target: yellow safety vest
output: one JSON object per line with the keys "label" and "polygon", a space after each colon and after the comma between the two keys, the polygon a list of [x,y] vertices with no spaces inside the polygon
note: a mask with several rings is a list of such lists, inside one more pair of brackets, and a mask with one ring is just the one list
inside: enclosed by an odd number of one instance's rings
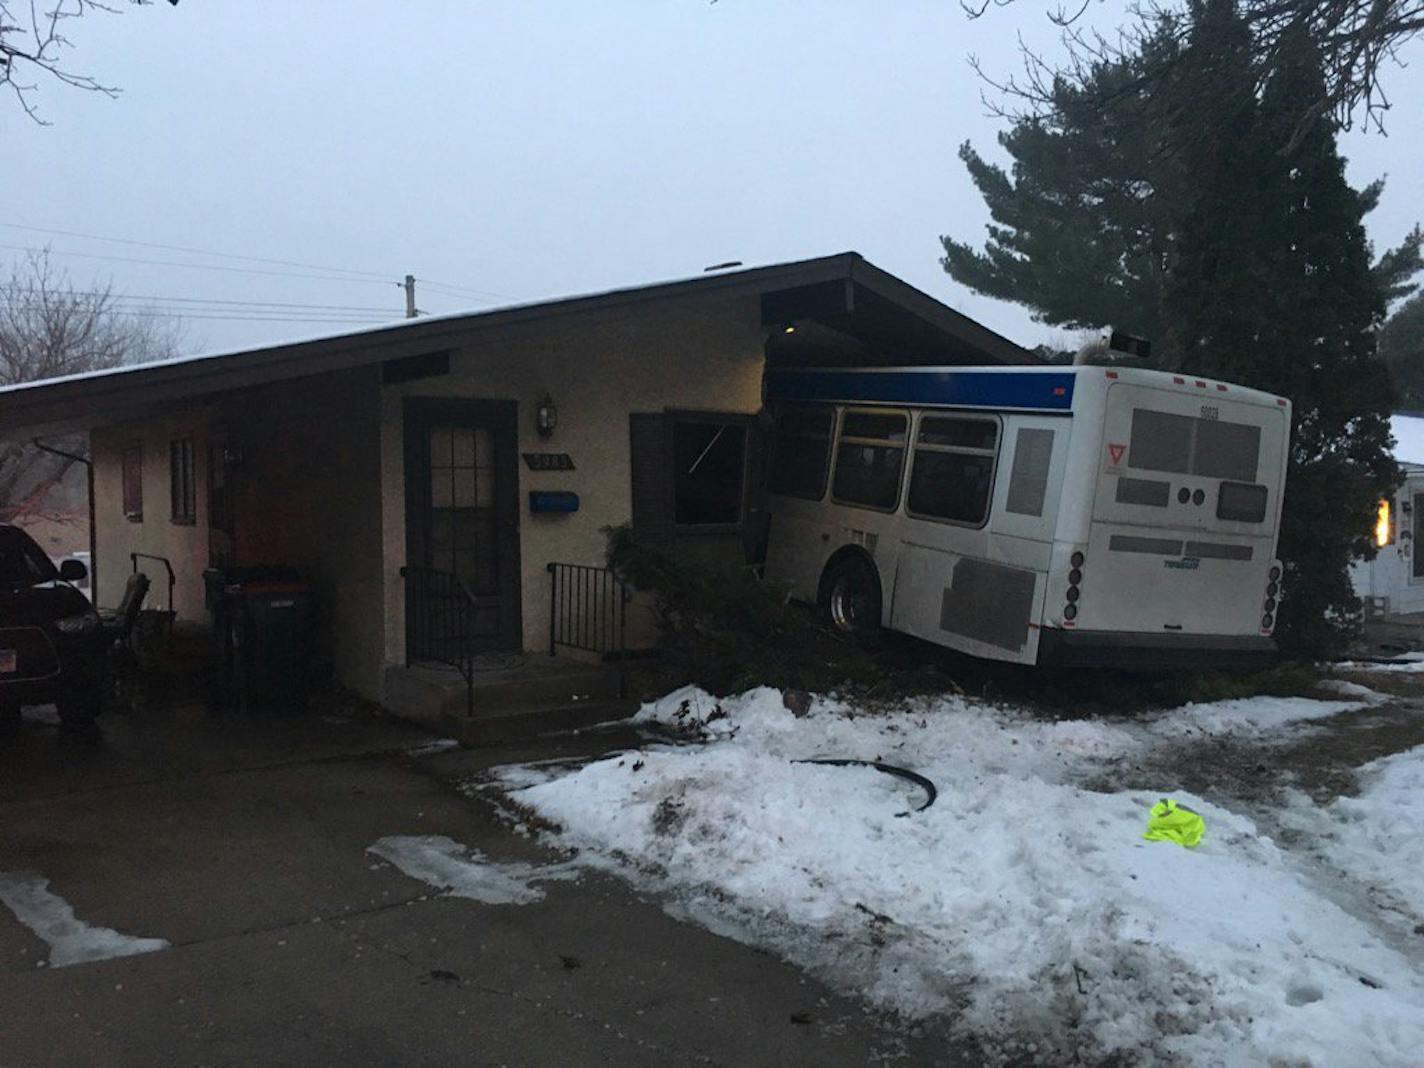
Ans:
{"label": "yellow safety vest", "polygon": [[1194,811],[1179,805],[1171,799],[1165,798],[1152,806],[1146,831],[1143,836],[1147,840],[1175,842],[1185,847],[1195,847],[1202,839],[1205,827],[1203,818]]}

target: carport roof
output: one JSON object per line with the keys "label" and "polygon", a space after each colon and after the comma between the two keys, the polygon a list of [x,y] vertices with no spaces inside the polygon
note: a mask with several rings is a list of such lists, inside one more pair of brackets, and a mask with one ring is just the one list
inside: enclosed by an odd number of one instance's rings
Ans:
{"label": "carport roof", "polygon": [[[197,355],[0,387],[0,426],[6,434],[96,426],[171,401],[294,379],[433,352],[482,330],[600,310],[705,294],[759,297],[764,325],[813,320],[819,337],[844,338],[861,347],[855,362],[909,364],[1037,364],[1034,354],[849,251],[831,256],[699,275],[639,286],[413,319],[287,343]],[[778,358],[802,364],[817,357],[815,348]]]}

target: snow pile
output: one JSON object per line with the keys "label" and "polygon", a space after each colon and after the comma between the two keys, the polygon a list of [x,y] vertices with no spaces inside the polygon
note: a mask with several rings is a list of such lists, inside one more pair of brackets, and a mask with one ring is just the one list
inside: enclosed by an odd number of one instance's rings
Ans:
{"label": "snow pile", "polygon": [[109,928],[92,926],[76,918],[72,907],[62,898],[49,889],[49,880],[34,871],[0,872],[0,901],[24,924],[51,947],[48,964],[58,967],[168,949],[171,943],[161,938],[145,938],[126,935]]}
{"label": "snow pile", "polygon": [[1415,922],[1424,920],[1424,836],[1420,832],[1421,803],[1424,799],[1424,746],[1367,764],[1360,771],[1361,792],[1355,797],[1341,797],[1326,809],[1331,821],[1321,848],[1325,856],[1341,868],[1387,893],[1412,912]]}
{"label": "snow pile", "polygon": [[[819,700],[802,719],[783,708],[779,692],[762,689],[722,702],[688,689],[644,708],[639,717],[714,740],[611,757],[532,786],[526,773],[511,776],[512,797],[562,826],[566,843],[584,849],[584,862],[606,865],[672,898],[675,910],[724,933],[763,945],[882,1006],[914,1015],[948,1011],[1001,1054],[1033,1047],[1054,1061],[1076,1055],[1180,1056],[1193,1063],[1416,1064],[1424,1036],[1424,990],[1406,960],[1310,885],[1250,820],[1191,795],[1173,795],[1205,816],[1208,836],[1196,851],[1141,839],[1152,795],[1092,792],[1074,784],[1145,743],[1146,731],[1090,721],[1052,723],[958,699],[916,704],[897,714],[865,716],[838,702]],[[1207,730],[1252,730],[1341,712],[1341,703],[1264,700],[1189,708],[1183,714]],[[933,808],[901,819],[895,815],[920,800],[915,787],[867,768],[796,764],[794,759],[834,755],[903,765],[934,779],[941,793]]]}
{"label": "snow pile", "polygon": [[1424,671],[1424,653],[1407,653],[1388,660],[1354,662],[1341,662],[1338,667],[1355,671],[1372,672],[1418,673]]}
{"label": "snow pile", "polygon": [[457,897],[467,898],[490,904],[526,904],[543,899],[545,893],[533,883],[576,878],[576,871],[569,865],[536,866],[518,863],[497,863],[445,836],[390,836],[377,840],[367,851],[388,861],[405,874]]}
{"label": "snow pile", "polygon": [[1267,734],[1295,724],[1331,717],[1375,703],[1377,696],[1363,687],[1341,682],[1335,689],[1356,699],[1335,701],[1315,700],[1297,697],[1278,697],[1264,696],[1200,704],[1190,704],[1161,713],[1152,723],[1152,732],[1162,735],[1202,733],[1210,736]]}

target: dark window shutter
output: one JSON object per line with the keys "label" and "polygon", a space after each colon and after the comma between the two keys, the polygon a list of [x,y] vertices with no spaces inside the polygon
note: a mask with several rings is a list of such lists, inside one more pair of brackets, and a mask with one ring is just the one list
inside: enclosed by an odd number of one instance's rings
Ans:
{"label": "dark window shutter", "polygon": [[667,544],[673,539],[673,507],[671,487],[671,466],[668,454],[668,419],[663,413],[632,413],[630,417],[630,450],[632,525],[635,538],[647,544]]}

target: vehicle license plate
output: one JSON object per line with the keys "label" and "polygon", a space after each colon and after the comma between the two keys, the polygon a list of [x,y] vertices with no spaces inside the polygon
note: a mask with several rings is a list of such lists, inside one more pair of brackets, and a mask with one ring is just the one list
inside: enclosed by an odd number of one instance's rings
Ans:
{"label": "vehicle license plate", "polygon": [[17,654],[15,650],[7,649],[0,649],[0,674],[9,673],[15,673],[17,670]]}

